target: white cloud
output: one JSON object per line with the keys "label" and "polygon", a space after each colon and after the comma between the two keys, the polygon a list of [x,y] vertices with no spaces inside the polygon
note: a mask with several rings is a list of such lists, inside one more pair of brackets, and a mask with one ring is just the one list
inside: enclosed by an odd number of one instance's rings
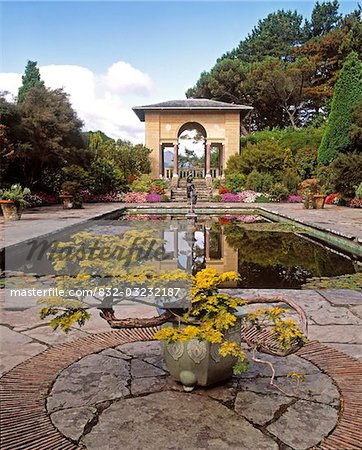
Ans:
{"label": "white cloud", "polygon": [[125,93],[130,92],[137,94],[148,94],[152,89],[152,82],[149,76],[127,63],[122,61],[118,61],[110,66],[107,71],[107,73],[103,80],[106,86],[113,92]]}
{"label": "white cloud", "polygon": [[[111,137],[128,139],[134,142],[142,142],[144,138],[144,127],[133,112],[131,107],[129,95],[148,95],[153,91],[152,82],[149,76],[125,62],[119,61],[110,66],[104,74],[96,74],[84,67],[75,65],[49,65],[40,67],[41,77],[44,81],[46,86],[53,89],[62,87],[70,96],[71,103],[81,119],[85,122],[85,130],[101,130]],[[21,81],[21,74],[13,73],[0,73],[0,90],[8,91],[16,97]]]}
{"label": "white cloud", "polygon": [[15,73],[0,73],[0,90],[3,91],[10,93],[10,97],[9,95],[6,96],[8,100],[11,100],[13,96],[17,96],[19,86],[21,85],[21,74]]}

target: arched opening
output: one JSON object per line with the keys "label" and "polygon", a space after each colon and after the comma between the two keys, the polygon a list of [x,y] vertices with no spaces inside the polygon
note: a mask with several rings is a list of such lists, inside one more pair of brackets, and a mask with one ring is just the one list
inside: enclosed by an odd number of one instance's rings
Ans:
{"label": "arched opening", "polygon": [[204,178],[205,174],[205,159],[207,134],[205,128],[200,124],[196,122],[188,122],[181,126],[178,133],[178,165],[180,178],[186,178],[189,174],[194,178]]}

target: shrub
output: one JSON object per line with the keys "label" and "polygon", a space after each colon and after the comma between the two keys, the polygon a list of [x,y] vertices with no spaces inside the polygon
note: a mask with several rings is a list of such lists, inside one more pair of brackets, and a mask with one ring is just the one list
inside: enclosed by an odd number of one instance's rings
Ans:
{"label": "shrub", "polygon": [[167,195],[163,194],[161,196],[161,202],[170,202],[170,199]]}
{"label": "shrub", "polygon": [[261,196],[256,197],[255,202],[258,203],[270,203],[271,201],[270,197],[265,195],[261,195]]}
{"label": "shrub", "polygon": [[147,193],[143,192],[130,192],[123,195],[123,201],[126,203],[146,203]]}
{"label": "shrub", "polygon": [[361,182],[355,192],[355,196],[358,198],[362,198],[362,182]]}
{"label": "shrub", "polygon": [[61,193],[65,195],[70,195],[74,196],[78,194],[80,190],[80,186],[78,182],[74,181],[66,181],[62,183],[61,188]]}
{"label": "shrub", "polygon": [[221,194],[232,193],[233,188],[231,187],[221,186],[219,189],[219,194]]}
{"label": "shrub", "polygon": [[284,172],[281,178],[281,181],[283,185],[287,188],[288,192],[292,194],[296,194],[301,181],[302,181],[296,170],[296,169],[289,168]]}
{"label": "shrub", "polygon": [[348,56],[344,64],[336,83],[331,105],[331,110],[328,122],[318,153],[318,162],[324,164],[329,164],[337,157],[338,153],[343,152],[349,149],[351,144],[350,135],[350,131],[352,123],[352,113],[354,108],[362,98],[362,63],[355,52],[351,52]]}
{"label": "shrub", "polygon": [[215,178],[212,183],[213,190],[214,189],[219,189],[221,185],[221,181],[220,178]]}
{"label": "shrub", "polygon": [[288,188],[282,183],[280,182],[276,182],[273,186],[270,192],[271,198],[275,201],[279,201],[277,202],[283,201],[287,199],[289,194]]}
{"label": "shrub", "polygon": [[254,169],[246,178],[245,188],[251,190],[259,192],[269,192],[273,185],[275,180],[271,174],[267,173],[261,173]]}
{"label": "shrub", "polygon": [[85,188],[89,186],[90,181],[90,177],[88,172],[82,167],[78,165],[70,165],[70,166],[62,168],[62,172],[63,178],[64,179],[68,181],[75,182],[79,183],[82,188]]}
{"label": "shrub", "polygon": [[235,193],[245,188],[245,176],[241,173],[230,173],[225,175],[225,186],[231,188]]}
{"label": "shrub", "polygon": [[313,147],[303,147],[298,150],[294,156],[295,166],[298,172],[299,176],[303,179],[311,178],[315,174],[317,166],[317,159],[318,149]]}
{"label": "shrub", "polygon": [[319,183],[318,179],[314,178],[304,180],[300,185],[299,188],[299,192],[302,198],[305,207],[308,208],[313,205],[313,196],[320,193],[321,189],[320,183]]}
{"label": "shrub", "polygon": [[268,140],[257,144],[252,144],[248,143],[240,155],[234,155],[230,157],[227,163],[226,174],[237,173],[242,173],[247,175],[255,169],[257,171],[263,173],[270,173],[275,174],[282,171],[287,167],[290,167],[292,163],[291,153],[290,149],[286,149],[282,147],[276,142],[272,140]]}
{"label": "shrub", "polygon": [[153,181],[150,189],[150,193],[152,193],[163,194],[164,193],[167,186],[166,182],[163,180],[157,180]]}
{"label": "shrub", "polygon": [[121,192],[126,189],[126,180],[123,173],[114,161],[109,160],[105,158],[97,158],[92,162],[89,173],[90,176],[89,187],[94,194],[105,194],[114,191]]}
{"label": "shrub", "polygon": [[144,192],[148,193],[151,191],[151,187],[153,183],[153,179],[151,175],[147,174],[142,174],[139,178],[132,182],[131,189],[134,192]]}
{"label": "shrub", "polygon": [[213,197],[213,201],[216,202],[221,202],[222,198],[221,195],[216,195]]}
{"label": "shrub", "polygon": [[324,127],[309,126],[304,128],[294,129],[290,127],[282,129],[265,129],[241,138],[241,144],[243,148],[247,143],[258,144],[262,143],[264,141],[273,140],[284,148],[290,148],[295,155],[301,148],[309,147],[317,151],[322,139],[324,131]]}
{"label": "shrub", "polygon": [[342,154],[337,157],[331,166],[332,170],[332,180],[335,191],[339,192],[345,200],[350,200],[355,196],[355,192],[362,180],[362,173],[361,169],[362,165],[362,153],[356,152],[351,153]]}

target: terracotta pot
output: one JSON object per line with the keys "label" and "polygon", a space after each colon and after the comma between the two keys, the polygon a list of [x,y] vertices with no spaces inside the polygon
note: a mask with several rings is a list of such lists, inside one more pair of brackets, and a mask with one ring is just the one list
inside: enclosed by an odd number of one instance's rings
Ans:
{"label": "terracotta pot", "polygon": [[313,195],[313,208],[316,209],[320,209],[324,208],[324,206],[326,195]]}
{"label": "terracotta pot", "polygon": [[[177,342],[170,344],[163,342],[163,353],[166,365],[170,373],[174,378],[182,383],[185,391],[189,392],[193,390],[196,385],[207,386],[224,380],[230,378],[233,374],[233,367],[238,360],[234,357],[230,356],[224,357],[220,356],[218,352],[220,345],[211,343],[207,341],[200,341],[197,339],[191,339],[185,342]],[[230,329],[226,336],[226,340],[240,343],[241,337],[240,328],[240,324]],[[167,324],[164,326],[175,326],[175,324]]]}
{"label": "terracotta pot", "polygon": [[2,210],[4,217],[5,220],[13,221],[18,220],[20,220],[22,213],[22,208],[14,203],[13,201],[7,200],[0,200],[0,202]]}
{"label": "terracotta pot", "polygon": [[59,196],[62,201],[63,207],[63,209],[71,209],[73,206],[73,195],[65,194],[63,194]]}

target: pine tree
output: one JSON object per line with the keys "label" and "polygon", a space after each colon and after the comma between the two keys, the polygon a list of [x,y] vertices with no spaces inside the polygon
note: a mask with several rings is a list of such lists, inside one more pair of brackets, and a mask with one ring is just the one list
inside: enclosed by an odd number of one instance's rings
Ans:
{"label": "pine tree", "polygon": [[22,84],[18,91],[18,102],[21,103],[24,101],[28,91],[34,87],[43,87],[44,83],[41,79],[39,69],[36,61],[31,61],[29,60],[25,68],[25,72],[22,78]]}
{"label": "pine tree", "polygon": [[362,98],[362,63],[356,52],[351,52],[348,56],[344,64],[339,77],[336,83],[335,90],[332,100],[331,109],[327,126],[318,153],[318,162],[322,164],[328,164],[332,162],[340,152],[348,151],[351,147],[350,130],[352,123],[352,113],[355,106]]}

